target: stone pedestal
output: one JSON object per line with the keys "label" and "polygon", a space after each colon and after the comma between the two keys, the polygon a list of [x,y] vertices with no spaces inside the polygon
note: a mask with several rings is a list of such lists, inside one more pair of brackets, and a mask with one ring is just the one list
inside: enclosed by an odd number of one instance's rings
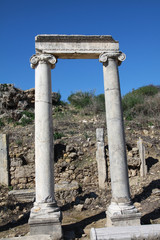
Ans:
{"label": "stone pedestal", "polygon": [[43,204],[38,203],[34,203],[34,207],[31,210],[30,218],[29,220],[30,230],[30,234],[32,235],[43,234],[47,234],[51,235],[53,240],[57,240],[62,239],[62,235],[61,222],[62,218],[61,213],[59,209],[56,204],[56,201],[55,203],[51,202],[53,203],[41,203]]}
{"label": "stone pedestal", "polygon": [[107,214],[107,226],[116,225],[130,225],[129,220],[131,218],[135,219],[139,218],[139,223],[136,219],[136,223],[140,224],[140,220],[140,216],[137,210],[132,204],[130,199],[130,195],[128,175],[128,170],[126,154],[125,143],[124,128],[122,112],[121,101],[120,87],[118,69],[118,65],[121,61],[125,60],[125,54],[119,52],[115,52],[109,51],[100,55],[100,60],[103,64],[104,83],[105,93],[106,116],[108,137],[109,152],[110,166],[111,179],[112,197],[111,203],[108,209]]}
{"label": "stone pedestal", "polygon": [[62,235],[61,224],[61,213],[56,203],[54,196],[54,160],[53,158],[54,154],[53,145],[53,128],[52,109],[51,86],[51,68],[53,68],[56,62],[56,58],[50,54],[32,55],[31,61],[31,65],[35,70],[35,170],[36,192],[36,200],[33,207],[31,211],[29,222],[31,235],[42,234],[48,234],[52,235],[53,239],[55,240],[61,239]]}
{"label": "stone pedestal", "polygon": [[108,208],[106,213],[107,217],[107,227],[116,226],[125,226],[140,225],[140,221],[141,213],[140,214],[131,202],[127,204],[128,203],[117,203],[111,202],[111,203]]}

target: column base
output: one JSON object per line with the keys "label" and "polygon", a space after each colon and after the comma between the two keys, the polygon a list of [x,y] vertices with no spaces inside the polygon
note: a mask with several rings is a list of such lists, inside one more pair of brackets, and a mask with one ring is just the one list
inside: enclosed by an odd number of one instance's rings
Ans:
{"label": "column base", "polygon": [[60,210],[56,205],[56,203],[34,203],[34,207],[31,210],[29,221],[30,229],[30,235],[46,234],[51,235],[52,239],[54,240],[58,240],[62,239],[62,231],[61,224],[62,216]]}
{"label": "column base", "polygon": [[127,203],[111,203],[107,210],[106,214],[107,216],[107,222],[106,226],[108,227],[115,226],[125,226],[140,225],[140,222],[141,214],[131,203],[125,204]]}

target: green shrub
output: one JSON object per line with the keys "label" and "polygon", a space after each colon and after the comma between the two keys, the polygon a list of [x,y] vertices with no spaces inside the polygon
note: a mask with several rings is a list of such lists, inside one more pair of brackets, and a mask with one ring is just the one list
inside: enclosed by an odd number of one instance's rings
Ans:
{"label": "green shrub", "polygon": [[22,115],[24,115],[32,120],[34,120],[34,113],[28,111],[24,111],[23,110]]}
{"label": "green shrub", "polygon": [[61,101],[61,95],[59,91],[56,95],[56,99],[52,99],[52,104],[58,106],[56,105],[60,105]]}
{"label": "green shrub", "polygon": [[78,109],[80,109],[83,113],[83,114],[87,115],[94,114],[105,111],[105,103],[104,94],[100,94],[96,96],[95,95],[95,91],[86,92],[78,91],[80,92],[73,93],[68,97],[68,101],[69,101],[71,105]]}
{"label": "green shrub", "polygon": [[97,111],[99,112],[100,111],[104,112],[105,110],[105,99],[104,94],[100,94],[96,96],[95,95],[95,99],[97,107]]}
{"label": "green shrub", "polygon": [[22,114],[22,116],[20,120],[18,121],[20,122],[16,122],[15,125],[20,125],[25,126],[29,124],[33,123],[34,117],[34,113],[27,111],[23,111]]}
{"label": "green shrub", "polygon": [[16,125],[20,125],[25,126],[32,123],[33,122],[32,119],[26,118],[22,118],[21,121]]}
{"label": "green shrub", "polygon": [[61,100],[61,96],[60,92],[56,93],[52,93],[52,104],[55,106],[65,106],[67,103],[66,102]]}
{"label": "green shrub", "polygon": [[140,89],[135,90],[136,94],[146,96],[152,96],[156,95],[159,91],[159,90],[156,86],[150,85],[142,87],[138,88]]}
{"label": "green shrub", "polygon": [[133,91],[127,94],[123,97],[122,102],[123,111],[127,111],[134,107],[134,106],[143,102],[143,96],[136,93],[138,92],[135,91]]}
{"label": "green shrub", "polygon": [[71,104],[72,105],[77,108],[80,109],[85,107],[86,106],[87,106],[92,103],[92,100],[94,96],[93,92],[85,92],[79,91],[75,93],[72,93],[68,98],[68,100]]}
{"label": "green shrub", "polygon": [[125,95],[122,99],[122,104],[124,116],[126,120],[133,120],[133,118],[139,115],[144,116],[150,117],[157,113],[157,105],[155,100],[154,99],[155,96],[158,96],[157,93],[160,92],[159,88],[152,85],[148,85],[132,91]]}

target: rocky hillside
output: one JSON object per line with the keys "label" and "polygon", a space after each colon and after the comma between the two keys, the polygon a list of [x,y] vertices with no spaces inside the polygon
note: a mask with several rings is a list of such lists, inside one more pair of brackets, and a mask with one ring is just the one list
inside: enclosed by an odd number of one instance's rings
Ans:
{"label": "rocky hillside", "polygon": [[[101,111],[92,112],[77,108],[71,104],[63,105],[57,103],[60,102],[59,95],[53,94],[53,116],[55,152],[55,167],[56,199],[63,213],[63,229],[65,233],[66,239],[88,239],[89,233],[91,227],[103,227],[105,224],[105,212],[111,198],[110,178],[109,167],[108,147],[105,117],[105,113]],[[1,186],[0,201],[0,238],[3,237],[26,235],[29,230],[27,223],[32,202],[21,202],[14,198],[8,197],[8,191],[12,189],[23,189],[34,188],[34,89],[23,91],[9,84],[0,84],[0,133],[5,133],[9,135],[10,176],[10,187]],[[142,224],[149,223],[160,223],[160,140],[160,130],[158,121],[154,122],[154,116],[151,116],[152,121],[148,120],[144,122],[144,119],[137,116],[135,119],[125,120],[126,146],[128,161],[128,168],[131,192],[132,199],[137,208],[142,212]],[[106,190],[101,191],[98,187],[98,178],[96,158],[96,128],[104,128],[105,134],[105,141],[108,172],[108,180],[106,186]],[[145,157],[148,169],[147,177],[140,177],[140,165],[139,154],[137,146],[137,140],[141,137],[145,146],[146,152]]]}

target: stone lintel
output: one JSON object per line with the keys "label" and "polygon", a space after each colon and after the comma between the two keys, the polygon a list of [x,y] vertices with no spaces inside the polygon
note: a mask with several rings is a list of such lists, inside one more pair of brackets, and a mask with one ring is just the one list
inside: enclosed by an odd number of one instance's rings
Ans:
{"label": "stone lintel", "polygon": [[58,58],[65,59],[98,59],[100,54],[103,52],[110,51],[115,52],[119,51],[119,43],[112,38],[112,36],[108,35],[57,35],[53,34],[49,35],[45,34],[46,35],[37,35],[35,38],[35,44],[36,54],[45,53],[51,54]]}

